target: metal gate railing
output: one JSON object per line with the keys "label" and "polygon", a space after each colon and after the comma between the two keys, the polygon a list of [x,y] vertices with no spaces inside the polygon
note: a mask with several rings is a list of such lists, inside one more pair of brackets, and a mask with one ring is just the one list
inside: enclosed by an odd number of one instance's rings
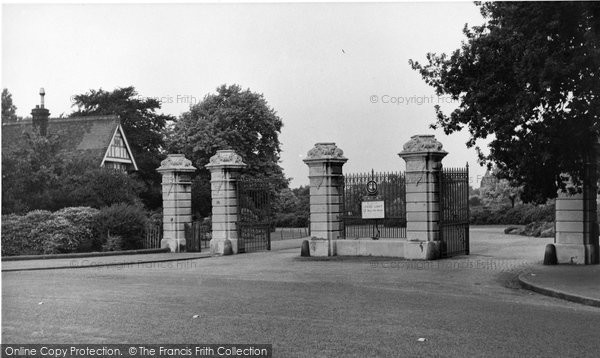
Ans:
{"label": "metal gate railing", "polygon": [[238,204],[238,222],[237,226],[238,234],[238,253],[248,252],[271,250],[271,233],[272,227],[271,198],[273,194],[268,180],[258,179],[241,179],[237,181]]}
{"label": "metal gate railing", "polygon": [[201,252],[205,249],[210,249],[210,242],[212,234],[212,229],[210,224],[202,221],[193,221],[192,223],[188,223],[184,224],[185,235],[186,241],[186,252]]}
{"label": "metal gate railing", "polygon": [[160,248],[162,238],[163,234],[163,229],[162,224],[148,224],[145,229],[144,239],[142,242],[142,249],[149,249]]}
{"label": "metal gate railing", "polygon": [[439,223],[442,257],[447,257],[464,254],[469,255],[469,204],[468,200],[469,190],[469,172],[467,163],[466,168],[444,168],[440,175],[440,219]]}
{"label": "metal gate railing", "polygon": [[244,253],[268,250],[271,250],[271,226],[268,224],[259,224],[238,222],[238,232],[240,236],[238,243],[238,250],[240,253]]}
{"label": "metal gate railing", "polygon": [[[370,237],[385,238],[406,238],[406,201],[405,178],[404,173],[397,172],[377,173],[373,171],[369,173],[344,174],[343,206],[344,234],[344,238],[366,238]],[[377,185],[377,194],[372,197],[384,202],[384,209],[385,217],[381,219],[362,219],[362,203],[369,194],[367,184],[372,181]]]}

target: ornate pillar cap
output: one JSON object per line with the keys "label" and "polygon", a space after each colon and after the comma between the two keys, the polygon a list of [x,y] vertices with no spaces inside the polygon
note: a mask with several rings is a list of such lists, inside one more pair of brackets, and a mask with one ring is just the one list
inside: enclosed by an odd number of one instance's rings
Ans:
{"label": "ornate pillar cap", "polygon": [[165,160],[161,161],[161,166],[156,170],[159,172],[165,172],[169,171],[176,172],[193,172],[197,169],[191,164],[193,163],[189,160],[182,154],[169,154]]}
{"label": "ornate pillar cap", "polygon": [[226,150],[218,150],[216,154],[210,158],[210,163],[204,166],[209,170],[225,168],[237,169],[241,169],[247,166],[243,161],[241,156],[237,154],[234,150],[228,149]]}
{"label": "ornate pillar cap", "polygon": [[345,163],[348,159],[343,156],[343,151],[332,142],[322,142],[320,143],[316,143],[314,147],[308,151],[306,159],[302,160],[306,163],[322,161]]}
{"label": "ornate pillar cap", "polygon": [[423,156],[433,154],[442,158],[448,154],[443,148],[442,143],[437,140],[434,135],[414,135],[408,142],[404,144],[403,151],[398,154],[399,156],[404,158],[406,157]]}

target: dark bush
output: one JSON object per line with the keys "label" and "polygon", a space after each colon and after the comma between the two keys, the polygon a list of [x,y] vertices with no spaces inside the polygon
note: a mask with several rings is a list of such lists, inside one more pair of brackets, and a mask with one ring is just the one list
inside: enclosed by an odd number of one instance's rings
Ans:
{"label": "dark bush", "polygon": [[48,211],[36,210],[22,216],[14,215],[14,214],[2,216],[2,230],[1,241],[2,247],[1,251],[3,256],[26,255],[44,254],[44,245],[41,237],[33,235],[33,232],[39,224],[52,219],[52,213]]}
{"label": "dark bush", "polygon": [[123,245],[123,238],[120,236],[115,236],[112,235],[108,236],[107,240],[102,246],[102,251],[119,251],[122,249]]}
{"label": "dark bush", "polygon": [[94,234],[101,239],[102,245],[106,244],[110,236],[120,236],[122,239],[122,245],[121,250],[140,249],[142,245],[145,229],[148,222],[145,210],[141,207],[133,205],[119,203],[101,209],[95,219]]}
{"label": "dark bush", "polygon": [[100,211],[86,207],[78,207],[74,208],[65,208],[54,213],[37,210],[30,212],[23,216],[12,215],[2,216],[2,256],[49,254],[55,253],[86,252],[91,251],[94,240],[93,229],[95,221],[95,217]]}
{"label": "dark bush", "polygon": [[536,206],[534,205],[518,205],[514,207],[505,206],[493,208],[480,206],[480,207],[470,207],[470,223],[473,225],[497,225],[501,224],[510,225],[525,225],[534,222],[553,222],[555,217],[554,204]]}
{"label": "dark bush", "polygon": [[90,234],[89,228],[81,227],[77,227],[71,222],[63,217],[54,215],[51,219],[40,222],[31,232],[32,236],[41,241],[43,249],[43,254],[54,254],[75,252],[79,249],[80,238]]}
{"label": "dark bush", "polygon": [[79,252],[86,252],[97,251],[101,244],[96,236],[95,236],[93,231],[96,217],[100,211],[98,209],[87,207],[67,207],[69,208],[64,208],[54,213],[55,216],[63,217],[71,222],[79,231],[79,245],[76,251]]}
{"label": "dark bush", "polygon": [[524,227],[512,227],[506,228],[504,232],[505,234],[518,235],[538,237],[554,237],[554,222],[533,222],[528,224]]}
{"label": "dark bush", "polygon": [[482,201],[480,197],[478,196],[472,196],[470,197],[469,198],[469,206],[471,207],[480,206],[482,205]]}
{"label": "dark bush", "polygon": [[306,215],[302,216],[297,216],[296,220],[296,224],[295,227],[308,227],[309,225],[310,220],[309,219],[309,215]]}
{"label": "dark bush", "polygon": [[162,224],[163,218],[163,213],[162,209],[163,208],[152,211],[148,216],[148,224],[151,226],[159,226]]}
{"label": "dark bush", "polygon": [[304,227],[308,226],[308,215],[299,215],[296,213],[280,213],[275,215],[274,226],[277,227]]}
{"label": "dark bush", "polygon": [[74,207],[62,209],[54,213],[38,210],[30,212],[23,216],[11,214],[2,216],[2,234],[1,239],[3,256],[50,254],[107,250],[137,249],[141,247],[141,242],[147,221],[144,209],[137,206],[122,204],[117,204],[100,210],[87,207]]}
{"label": "dark bush", "polygon": [[61,187],[57,188],[60,192],[55,195],[55,201],[59,207],[72,206],[87,206],[97,208],[108,206],[118,203],[124,203],[134,205],[140,204],[139,194],[144,188],[144,184],[134,177],[125,173],[109,168],[91,168],[82,173],[76,172],[64,176]]}

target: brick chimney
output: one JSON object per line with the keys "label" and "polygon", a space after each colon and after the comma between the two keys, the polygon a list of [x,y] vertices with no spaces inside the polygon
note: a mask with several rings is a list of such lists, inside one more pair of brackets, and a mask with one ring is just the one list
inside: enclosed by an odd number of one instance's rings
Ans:
{"label": "brick chimney", "polygon": [[35,129],[39,127],[39,131],[40,135],[45,136],[47,135],[48,120],[50,113],[48,109],[44,108],[44,99],[45,93],[44,88],[41,88],[39,93],[41,98],[41,105],[36,105],[36,107],[32,110],[31,114],[33,118],[32,122]]}

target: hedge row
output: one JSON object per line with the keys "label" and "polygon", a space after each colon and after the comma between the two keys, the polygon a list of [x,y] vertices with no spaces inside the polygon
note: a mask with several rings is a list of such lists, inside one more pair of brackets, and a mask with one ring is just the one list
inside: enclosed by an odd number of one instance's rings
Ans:
{"label": "hedge row", "polygon": [[304,213],[304,215],[298,215],[298,213],[279,213],[275,215],[275,219],[273,225],[275,227],[308,227],[309,223],[309,217],[308,213]]}
{"label": "hedge row", "polygon": [[525,225],[534,222],[553,222],[555,217],[555,206],[553,205],[543,205],[539,206],[529,205],[518,205],[514,207],[501,207],[497,208],[479,207],[470,207],[470,223],[473,225],[496,225],[500,224],[511,225]]}
{"label": "hedge row", "polygon": [[106,251],[132,249],[140,249],[147,222],[146,214],[143,208],[126,204],[116,204],[99,210],[88,207],[72,207],[53,212],[38,210],[30,212],[22,216],[13,214],[2,216],[1,256],[53,254],[79,252]]}

